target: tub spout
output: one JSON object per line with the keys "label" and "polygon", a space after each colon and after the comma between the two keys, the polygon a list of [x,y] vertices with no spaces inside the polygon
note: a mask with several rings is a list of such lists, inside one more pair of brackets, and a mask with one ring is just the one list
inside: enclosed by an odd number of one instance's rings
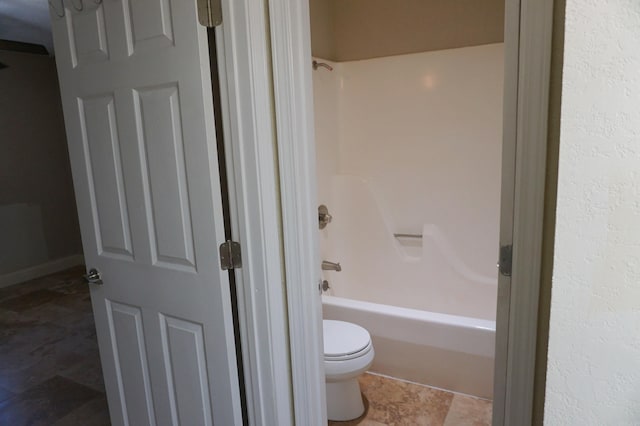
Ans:
{"label": "tub spout", "polygon": [[322,261],[321,269],[324,270],[331,270],[339,272],[341,271],[341,268],[340,263],[336,263],[327,261]]}

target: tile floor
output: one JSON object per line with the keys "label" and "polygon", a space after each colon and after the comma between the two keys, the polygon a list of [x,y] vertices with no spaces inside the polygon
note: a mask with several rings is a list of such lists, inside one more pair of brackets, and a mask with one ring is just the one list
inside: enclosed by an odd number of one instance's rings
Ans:
{"label": "tile floor", "polygon": [[362,418],[347,422],[329,422],[329,426],[350,426],[354,425],[367,426],[478,426],[491,425],[491,414],[492,406],[491,401],[465,396],[441,390],[371,374],[364,374],[359,380],[365,398],[367,409]]}
{"label": "tile floor", "polygon": [[59,273],[0,289],[0,425],[23,426],[87,426],[110,425],[89,294],[87,284],[81,279],[85,267],[77,267]]}
{"label": "tile floor", "polygon": [[[23,426],[110,426],[88,288],[81,278],[85,267],[78,267],[27,282],[0,289],[0,425]],[[491,424],[491,402],[371,374],[364,374],[360,380],[363,393],[368,401],[366,414],[359,420],[348,422],[330,422],[330,426],[349,426],[358,424],[364,426],[407,425],[478,426]]]}

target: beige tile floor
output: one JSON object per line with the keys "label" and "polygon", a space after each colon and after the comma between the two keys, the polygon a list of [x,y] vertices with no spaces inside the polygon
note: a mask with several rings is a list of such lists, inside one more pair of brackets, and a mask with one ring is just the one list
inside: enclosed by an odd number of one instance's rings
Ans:
{"label": "beige tile floor", "polygon": [[359,380],[363,394],[366,400],[367,410],[362,418],[347,422],[329,422],[329,426],[350,426],[354,425],[369,426],[476,426],[491,425],[492,401],[475,398],[372,374],[364,374]]}

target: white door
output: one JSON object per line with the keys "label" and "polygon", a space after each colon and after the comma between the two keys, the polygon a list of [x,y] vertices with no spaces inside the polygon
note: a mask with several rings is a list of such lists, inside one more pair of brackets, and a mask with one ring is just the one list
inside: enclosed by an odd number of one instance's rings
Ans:
{"label": "white door", "polygon": [[233,425],[242,423],[228,275],[221,270],[217,254],[224,235],[206,29],[198,24],[195,0],[65,0],[65,14],[62,18],[58,0],[53,0],[51,16],[69,147],[86,263],[101,273],[103,285],[90,284],[93,307],[111,417],[114,425]]}

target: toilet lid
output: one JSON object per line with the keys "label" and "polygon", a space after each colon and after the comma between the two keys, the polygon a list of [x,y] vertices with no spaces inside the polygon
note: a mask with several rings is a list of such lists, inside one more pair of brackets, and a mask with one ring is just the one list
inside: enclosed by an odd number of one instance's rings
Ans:
{"label": "toilet lid", "polygon": [[340,357],[356,353],[361,351],[370,345],[370,336],[367,330],[355,324],[342,321],[330,320],[323,320],[324,340],[324,354],[326,358]]}

